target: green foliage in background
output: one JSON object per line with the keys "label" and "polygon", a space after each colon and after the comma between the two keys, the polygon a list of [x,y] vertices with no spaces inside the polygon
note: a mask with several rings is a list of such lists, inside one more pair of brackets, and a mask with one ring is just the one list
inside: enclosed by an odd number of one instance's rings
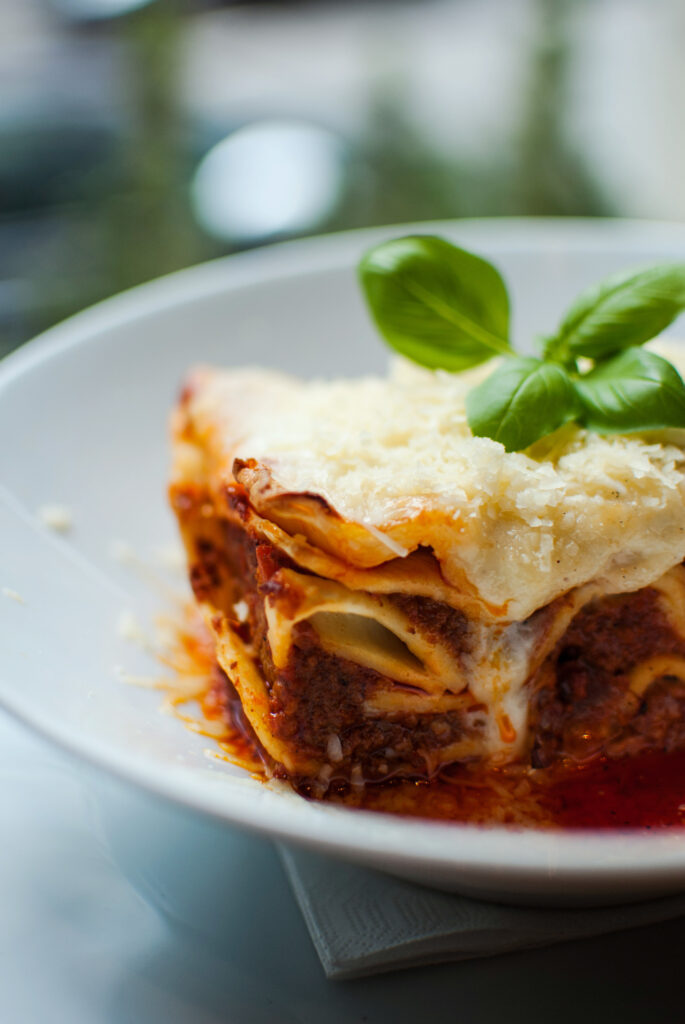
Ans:
{"label": "green foliage in background", "polygon": [[[12,274],[31,283],[19,337],[15,325],[0,322],[0,354],[27,336],[104,297],[154,277],[232,250],[207,237],[193,219],[188,186],[200,155],[192,139],[199,126],[187,124],[178,92],[184,32],[189,16],[180,0],[163,0],[114,21],[107,28],[125,62],[124,128],[98,162],[76,182],[73,172],[70,181],[76,198],[60,198],[59,189],[49,210],[14,211],[18,238],[24,240],[12,250]],[[337,209],[317,228],[322,231],[430,219],[519,214],[596,215],[614,212],[566,138],[566,81],[569,58],[568,1],[537,0],[538,33],[530,55],[522,121],[486,162],[438,153],[405,111],[410,109],[400,53],[386,76],[376,76],[368,98],[366,119],[357,136],[348,140],[347,183]],[[14,224],[4,215],[0,196],[0,226]],[[0,154],[0,183],[4,161]]]}

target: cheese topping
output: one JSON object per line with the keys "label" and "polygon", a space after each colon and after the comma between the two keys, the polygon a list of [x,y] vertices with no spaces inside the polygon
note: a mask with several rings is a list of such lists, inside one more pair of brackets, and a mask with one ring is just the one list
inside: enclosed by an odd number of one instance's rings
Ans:
{"label": "cheese topping", "polygon": [[[197,371],[188,388],[192,420],[213,460],[213,469],[231,481],[233,458],[252,460],[265,471],[274,492],[322,497],[344,522],[367,536],[369,545],[353,540],[344,554],[351,564],[377,565],[424,545],[433,549],[448,582],[470,589],[505,621],[519,621],[572,588],[594,581],[606,592],[631,591],[651,584],[685,557],[685,433],[601,437],[571,424],[524,452],[506,453],[501,443],[471,436],[466,420],[465,395],[472,386],[491,372],[492,364],[458,375],[424,370],[399,360],[388,377],[329,382],[302,382],[278,373],[251,370]],[[650,344],[685,371],[685,346],[663,342]],[[331,530],[336,520],[329,518],[319,531]],[[299,531],[308,537],[306,520]]]}

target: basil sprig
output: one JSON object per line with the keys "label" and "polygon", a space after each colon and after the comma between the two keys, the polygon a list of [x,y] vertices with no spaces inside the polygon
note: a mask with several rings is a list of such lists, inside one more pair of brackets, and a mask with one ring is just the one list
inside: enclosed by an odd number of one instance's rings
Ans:
{"label": "basil sprig", "polygon": [[366,253],[359,266],[361,284],[377,327],[390,346],[413,361],[433,369],[443,369],[456,372],[479,364],[495,355],[513,352],[508,340],[509,320],[509,303],[506,288],[498,271],[488,262],[439,238],[431,236],[408,236],[383,243]]}
{"label": "basil sprig", "polygon": [[630,347],[615,357],[598,363],[594,369],[578,379],[576,386],[583,405],[583,423],[597,433],[624,433],[644,430],[685,426],[685,387],[679,374],[671,363],[655,354],[638,347]]}
{"label": "basil sprig", "polygon": [[662,332],[685,309],[685,276],[683,264],[661,264],[639,270],[625,271],[612,275],[582,293],[569,309],[556,335],[545,343],[545,357],[567,361],[583,356],[595,359],[602,359],[631,346],[640,345]]}
{"label": "basil sprig", "polygon": [[662,331],[685,309],[685,263],[663,264],[613,275],[581,294],[568,311],[556,333],[545,340],[541,359],[515,353],[509,340],[509,303],[505,284],[497,270],[487,261],[434,236],[408,236],[380,244],[365,253],[359,267],[360,280],[373,320],[390,347],[423,366],[457,372],[479,365],[496,355],[505,357],[495,371],[466,395],[466,414],[473,434],[501,442],[507,451],[520,451],[572,420],[602,435],[685,426],[685,384],[672,363],[639,347]]}
{"label": "basil sprig", "polygon": [[[561,365],[531,357],[508,358],[484,381],[467,395],[466,406],[469,425],[475,435],[489,437],[504,444],[507,450],[522,450],[580,414],[579,401],[571,378]],[[530,416],[531,409],[535,409],[535,416]]]}

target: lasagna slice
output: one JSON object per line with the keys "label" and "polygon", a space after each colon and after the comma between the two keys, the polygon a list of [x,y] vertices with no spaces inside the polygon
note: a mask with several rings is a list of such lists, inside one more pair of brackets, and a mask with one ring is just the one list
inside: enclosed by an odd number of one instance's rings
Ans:
{"label": "lasagna slice", "polygon": [[400,361],[389,377],[336,382],[305,382],[267,371],[198,369],[188,378],[173,417],[174,460],[170,496],[186,548],[192,589],[214,641],[218,678],[240,703],[240,714],[274,773],[317,795],[332,782],[359,784],[397,777],[427,779],[450,764],[541,768],[685,747],[685,456],[680,446],[644,437],[600,437],[571,424],[524,453],[507,453],[496,441],[470,436],[464,410],[465,391],[490,367],[456,375],[433,373]]}

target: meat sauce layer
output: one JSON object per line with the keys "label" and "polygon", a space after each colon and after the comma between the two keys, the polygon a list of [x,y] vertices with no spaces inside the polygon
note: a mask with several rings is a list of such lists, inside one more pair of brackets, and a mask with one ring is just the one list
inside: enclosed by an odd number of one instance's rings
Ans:
{"label": "meat sauce layer", "polygon": [[[196,557],[189,574],[197,600],[209,599],[228,614],[234,601],[244,601],[250,613],[240,627],[242,637],[254,645],[269,696],[271,734],[320,760],[327,761],[330,736],[338,736],[341,744],[339,770],[349,776],[355,765],[359,765],[366,779],[381,780],[401,766],[403,773],[425,771],[425,754],[463,738],[468,733],[461,713],[413,714],[368,719],[362,712],[364,701],[384,682],[377,672],[321,650],[314,628],[306,622],[296,625],[289,663],[278,671],[274,666],[268,642],[264,602],[270,594],[284,595],[286,588],[279,582],[278,569],[292,566],[286,556],[271,545],[252,538],[245,530],[230,523],[222,523],[221,544],[195,540]],[[433,630],[442,630],[456,650],[466,651],[467,621],[461,613],[430,599],[393,595],[410,619],[425,628],[429,621]]]}
{"label": "meat sauce layer", "polygon": [[644,694],[638,695],[629,688],[629,673],[636,666],[657,655],[685,656],[684,640],[672,628],[661,606],[658,593],[651,587],[633,593],[605,597],[586,606],[577,614],[548,663],[545,683],[534,697],[531,709],[533,741],[531,759],[532,767],[545,767],[561,760],[586,761],[601,754],[614,758],[655,750],[670,752],[685,748],[685,682],[667,676],[653,683]]}

